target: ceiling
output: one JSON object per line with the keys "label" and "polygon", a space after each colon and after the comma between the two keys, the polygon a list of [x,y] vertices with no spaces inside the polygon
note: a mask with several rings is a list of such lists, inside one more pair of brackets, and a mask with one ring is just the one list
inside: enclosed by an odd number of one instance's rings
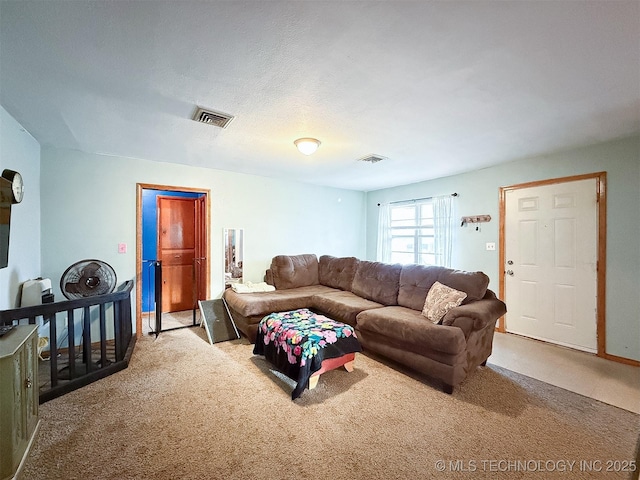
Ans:
{"label": "ceiling", "polygon": [[[640,1],[412,1],[166,1],[0,1],[0,104],[44,146],[214,168],[366,191],[446,176],[518,159],[626,136],[640,131]],[[226,130],[190,120],[198,105],[236,116]],[[306,157],[294,149],[293,140],[310,135],[323,142],[316,154]],[[388,158],[375,164],[357,161],[371,153]]]}

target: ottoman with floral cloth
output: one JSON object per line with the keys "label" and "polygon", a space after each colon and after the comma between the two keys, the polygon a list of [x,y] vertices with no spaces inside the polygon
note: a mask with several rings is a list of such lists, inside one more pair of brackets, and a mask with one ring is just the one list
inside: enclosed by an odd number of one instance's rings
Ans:
{"label": "ottoman with floral cloth", "polygon": [[335,321],[306,309],[285,312],[273,313],[263,318],[258,325],[257,336],[253,353],[264,356],[276,368],[293,380],[298,382],[292,393],[292,399],[298,398],[307,386],[312,389],[317,383],[319,374],[343,365],[351,372],[356,351],[361,353],[362,349],[351,326]]}

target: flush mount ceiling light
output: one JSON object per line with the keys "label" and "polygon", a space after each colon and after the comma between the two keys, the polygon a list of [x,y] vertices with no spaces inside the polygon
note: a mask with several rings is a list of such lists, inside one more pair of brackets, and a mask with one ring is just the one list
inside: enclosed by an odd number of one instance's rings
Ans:
{"label": "flush mount ceiling light", "polygon": [[301,138],[294,141],[294,143],[300,152],[306,155],[311,155],[317,150],[321,143],[320,141],[314,138]]}

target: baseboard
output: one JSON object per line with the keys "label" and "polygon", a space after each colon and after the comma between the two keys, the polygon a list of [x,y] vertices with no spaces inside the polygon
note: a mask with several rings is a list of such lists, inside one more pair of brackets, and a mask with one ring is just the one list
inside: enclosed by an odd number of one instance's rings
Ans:
{"label": "baseboard", "polygon": [[633,366],[638,367],[640,367],[640,361],[636,360],[609,354],[605,353],[602,357],[608,360]]}
{"label": "baseboard", "polygon": [[[69,350],[67,346],[63,348],[59,348],[56,352],[60,355],[68,355]],[[51,351],[46,349],[45,351],[41,352],[42,358],[45,360],[49,360]],[[98,350],[101,346],[101,342],[91,342],[91,350]],[[110,347],[115,347],[115,339],[109,339],[105,341],[106,345]],[[75,346],[76,352],[77,353],[82,351],[82,345],[81,343]]]}

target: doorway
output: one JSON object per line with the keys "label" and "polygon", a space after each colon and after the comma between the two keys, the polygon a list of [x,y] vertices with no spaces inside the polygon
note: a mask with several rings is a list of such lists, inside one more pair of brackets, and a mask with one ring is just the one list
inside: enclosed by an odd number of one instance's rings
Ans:
{"label": "doorway", "polygon": [[209,254],[209,203],[210,191],[206,190],[160,185],[138,184],[137,188],[136,309],[136,334],[138,338],[145,330],[143,317],[148,319],[146,329],[156,333],[177,327],[196,325],[197,301],[208,297],[210,272]]}
{"label": "doorway", "polygon": [[500,294],[510,310],[499,322],[498,331],[517,334],[605,356],[605,328],[606,172],[522,184],[500,188]]}

